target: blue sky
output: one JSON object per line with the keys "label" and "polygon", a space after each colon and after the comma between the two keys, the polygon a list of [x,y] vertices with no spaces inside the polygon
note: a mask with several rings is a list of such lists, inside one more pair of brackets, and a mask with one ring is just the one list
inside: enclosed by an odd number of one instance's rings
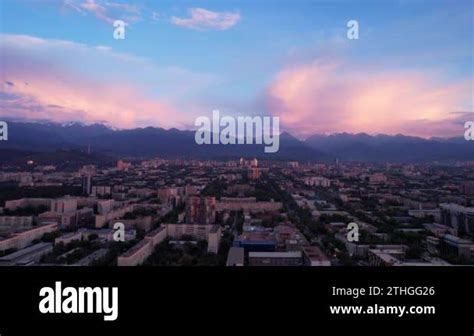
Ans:
{"label": "blue sky", "polygon": [[[4,84],[0,98],[1,115],[31,119],[50,119],[62,121],[73,118],[86,122],[102,121],[118,127],[154,126],[190,128],[196,116],[209,114],[214,107],[230,115],[271,114],[280,116],[284,127],[301,136],[333,132],[406,133],[423,136],[456,135],[463,121],[473,115],[473,1],[288,1],[147,1],[69,0],[61,1],[3,0],[0,5],[1,18],[0,25]],[[127,22],[125,40],[114,40],[111,20],[121,19]],[[357,19],[360,31],[358,40],[348,40],[346,22]],[[121,92],[123,110],[116,111],[116,119],[110,116],[117,108],[113,92]],[[109,99],[95,106],[93,99]],[[35,82],[44,83],[44,87],[32,88]],[[52,109],[48,105],[62,107]]]}

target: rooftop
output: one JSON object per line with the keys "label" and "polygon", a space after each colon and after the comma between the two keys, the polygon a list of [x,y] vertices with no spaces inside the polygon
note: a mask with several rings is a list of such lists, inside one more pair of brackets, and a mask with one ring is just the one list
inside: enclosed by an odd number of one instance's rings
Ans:
{"label": "rooftop", "polygon": [[301,251],[291,251],[287,252],[249,252],[249,257],[252,258],[301,258],[302,254],[301,255]]}

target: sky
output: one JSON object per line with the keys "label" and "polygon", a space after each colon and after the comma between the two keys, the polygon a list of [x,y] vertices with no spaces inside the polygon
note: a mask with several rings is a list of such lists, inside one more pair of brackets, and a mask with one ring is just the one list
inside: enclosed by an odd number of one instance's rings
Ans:
{"label": "sky", "polygon": [[[192,129],[197,116],[210,116],[215,109],[228,116],[279,116],[282,129],[302,139],[311,135],[337,133],[402,134],[426,137],[443,137],[462,136],[465,122],[474,120],[474,1],[392,0],[377,1],[330,0],[151,1],[87,0],[1,0],[0,5],[0,117],[6,119],[41,121],[103,123],[116,128],[153,127]],[[355,19],[359,25],[359,39],[347,39],[347,22]],[[125,21],[125,39],[114,39],[114,20]]]}

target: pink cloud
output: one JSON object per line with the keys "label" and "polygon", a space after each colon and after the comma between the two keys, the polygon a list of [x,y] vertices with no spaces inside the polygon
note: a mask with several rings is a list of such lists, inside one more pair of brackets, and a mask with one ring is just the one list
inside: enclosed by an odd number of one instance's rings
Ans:
{"label": "pink cloud", "polygon": [[107,1],[95,0],[63,0],[63,7],[69,9],[70,9],[83,15],[91,14],[101,21],[111,24],[116,20],[124,20],[127,24],[141,20],[141,12],[138,6],[124,3],[119,3]]}
{"label": "pink cloud", "polygon": [[[354,70],[346,67],[342,62],[316,60],[311,63],[290,67],[280,72],[268,89],[266,102],[271,111],[280,117],[283,125],[302,136],[307,136],[315,133],[352,132],[383,133],[403,133],[424,136],[441,136],[454,135],[455,130],[450,123],[454,122],[453,111],[464,111],[472,109],[471,85],[469,80],[451,83],[441,83],[437,75],[418,72],[405,71],[401,72],[395,71],[379,72]],[[439,123],[446,123],[444,130],[439,128]]]}
{"label": "pink cloud", "polygon": [[[119,81],[120,76],[110,77],[91,69],[98,69],[105,64],[116,64],[117,68],[130,73],[138,65],[148,73],[161,75],[158,81],[148,83],[154,86],[160,83],[169,83],[165,76],[169,76],[176,81],[168,92],[181,88],[180,80],[188,84],[190,91],[194,85],[202,86],[201,77],[180,69],[159,69],[148,61],[125,54],[120,54],[105,46],[93,47],[68,41],[42,39],[30,36],[14,35],[0,35],[0,45],[2,49],[2,68],[0,72],[0,116],[5,117],[34,120],[44,119],[61,122],[78,121],[89,123],[105,121],[115,127],[126,128],[147,126],[178,127],[189,123],[191,116],[185,113],[180,113],[174,102],[165,98],[153,97],[146,93],[146,87],[136,85],[133,81]],[[83,71],[79,74],[75,68],[80,62],[91,70],[87,72]],[[67,55],[66,59],[59,57],[55,59],[55,55]],[[80,59],[74,59],[74,55],[78,55]],[[100,62],[96,63],[100,55]],[[179,93],[183,96],[183,89]]]}
{"label": "pink cloud", "polygon": [[171,22],[176,25],[193,29],[200,30],[212,29],[221,30],[226,30],[237,24],[241,18],[240,13],[236,12],[215,12],[201,8],[192,8],[188,10],[191,18],[180,18],[175,16],[171,17]]}
{"label": "pink cloud", "polygon": [[63,122],[75,120],[89,123],[107,121],[113,126],[125,128],[158,124],[164,127],[174,127],[179,125],[179,121],[176,117],[177,112],[169,103],[148,99],[140,94],[134,88],[119,84],[114,85],[89,81],[83,78],[73,78],[66,74],[53,73],[49,76],[42,74],[32,73],[28,75],[22,74],[8,73],[6,78],[10,84],[3,82],[0,92],[10,98],[1,100],[2,114],[12,117],[37,120],[44,119]]}

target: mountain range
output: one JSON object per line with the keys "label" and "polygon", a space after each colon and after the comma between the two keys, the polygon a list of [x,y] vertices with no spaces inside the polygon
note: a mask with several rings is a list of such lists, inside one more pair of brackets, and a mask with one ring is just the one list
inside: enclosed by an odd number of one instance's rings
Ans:
{"label": "mountain range", "polygon": [[436,138],[426,139],[402,135],[377,135],[340,133],[329,135],[314,135],[304,140],[300,140],[288,133],[281,133],[280,138],[280,150],[272,155],[264,153],[264,145],[196,145],[194,138],[194,131],[151,127],[122,130],[113,129],[101,124],[86,125],[79,123],[60,124],[49,122],[20,122],[10,121],[8,125],[8,141],[0,141],[0,152],[3,163],[10,157],[17,159],[33,153],[50,153],[58,150],[70,150],[82,152],[100,153],[109,157],[119,157],[123,156],[140,157],[227,159],[243,157],[258,157],[267,159],[284,160],[319,161],[325,162],[337,159],[344,161],[405,162],[421,162],[467,160],[474,158],[474,142],[466,141],[462,138],[452,138],[448,139]]}

